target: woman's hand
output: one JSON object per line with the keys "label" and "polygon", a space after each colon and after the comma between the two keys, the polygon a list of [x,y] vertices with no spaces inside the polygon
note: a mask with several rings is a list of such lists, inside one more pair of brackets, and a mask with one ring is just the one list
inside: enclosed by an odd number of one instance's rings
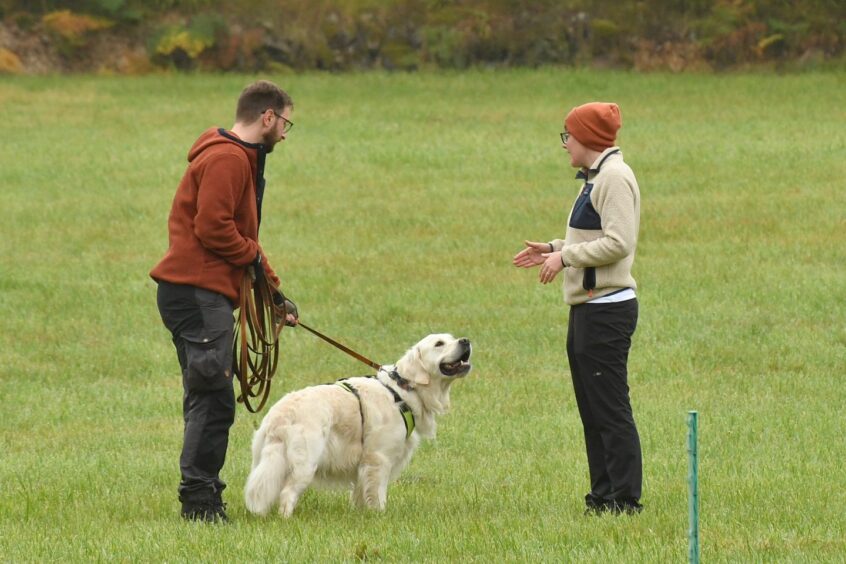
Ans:
{"label": "woman's hand", "polygon": [[513,257],[513,261],[514,266],[522,268],[529,268],[542,264],[546,261],[544,254],[552,251],[550,243],[525,241],[526,248]]}
{"label": "woman's hand", "polygon": [[559,272],[561,272],[564,268],[561,256],[561,251],[545,253],[540,254],[545,258],[539,274],[539,279],[542,284],[546,284],[553,281]]}

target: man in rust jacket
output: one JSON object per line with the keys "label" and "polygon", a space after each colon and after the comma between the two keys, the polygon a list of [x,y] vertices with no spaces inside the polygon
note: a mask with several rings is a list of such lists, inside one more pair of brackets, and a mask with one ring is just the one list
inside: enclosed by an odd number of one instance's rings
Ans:
{"label": "man in rust jacket", "polygon": [[[235,124],[231,130],[212,128],[202,134],[189,151],[187,169],[176,191],[168,221],[169,249],[149,274],[158,284],[157,301],[162,320],[172,334],[182,372],[183,391],[184,439],[180,461],[181,477],[179,492],[183,518],[213,522],[228,521],[221,495],[226,485],[218,476],[225,460],[230,425],[234,422],[235,400],[232,382],[233,312],[239,303],[240,283],[246,269],[251,265],[279,286],[279,279],[267,261],[258,240],[264,184],[265,157],[277,143],[284,140],[293,124],[289,118],[294,105],[289,95],[270,82],[259,81],[243,89],[238,101]],[[296,324],[296,307],[288,301],[288,324]],[[281,293],[274,298],[277,302],[285,300]]]}

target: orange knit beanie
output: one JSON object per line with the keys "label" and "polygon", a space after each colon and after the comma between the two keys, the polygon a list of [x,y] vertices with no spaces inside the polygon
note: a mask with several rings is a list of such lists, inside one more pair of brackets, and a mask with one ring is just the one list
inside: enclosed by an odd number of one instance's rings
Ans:
{"label": "orange knit beanie", "polygon": [[568,132],[582,144],[591,149],[598,151],[602,151],[614,145],[617,132],[622,125],[621,115],[618,105],[613,103],[591,102],[574,108],[566,115],[565,124]]}

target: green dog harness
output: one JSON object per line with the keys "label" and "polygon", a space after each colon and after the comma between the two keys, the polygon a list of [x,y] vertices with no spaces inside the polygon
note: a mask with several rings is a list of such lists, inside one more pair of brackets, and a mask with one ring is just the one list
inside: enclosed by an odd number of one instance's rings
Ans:
{"label": "green dog harness", "polygon": [[[410,438],[415,427],[415,419],[411,409],[395,390],[380,380],[378,381],[391,393],[403,419],[406,430],[406,441]],[[362,426],[362,441],[363,443],[364,417],[363,408],[360,395],[357,389],[348,382],[346,378],[335,382],[335,384],[343,388],[353,394],[358,399]],[[365,376],[372,379],[375,376]]]}

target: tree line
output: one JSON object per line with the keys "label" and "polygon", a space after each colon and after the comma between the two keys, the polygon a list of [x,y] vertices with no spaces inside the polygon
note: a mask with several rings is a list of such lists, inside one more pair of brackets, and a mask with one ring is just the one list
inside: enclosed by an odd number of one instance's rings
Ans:
{"label": "tree line", "polygon": [[839,0],[535,0],[250,0],[0,0],[0,17],[7,32],[0,37],[18,37],[16,44],[0,45],[8,57],[24,57],[28,43],[23,38],[35,36],[71,70],[96,70],[97,53],[124,51],[124,72],[144,72],[163,68],[238,72],[319,69],[336,71],[366,69],[413,70],[429,68],[461,69],[476,66],[510,66],[573,65],[648,70],[719,70],[761,65],[780,68],[842,65],[846,35],[846,2]]}

